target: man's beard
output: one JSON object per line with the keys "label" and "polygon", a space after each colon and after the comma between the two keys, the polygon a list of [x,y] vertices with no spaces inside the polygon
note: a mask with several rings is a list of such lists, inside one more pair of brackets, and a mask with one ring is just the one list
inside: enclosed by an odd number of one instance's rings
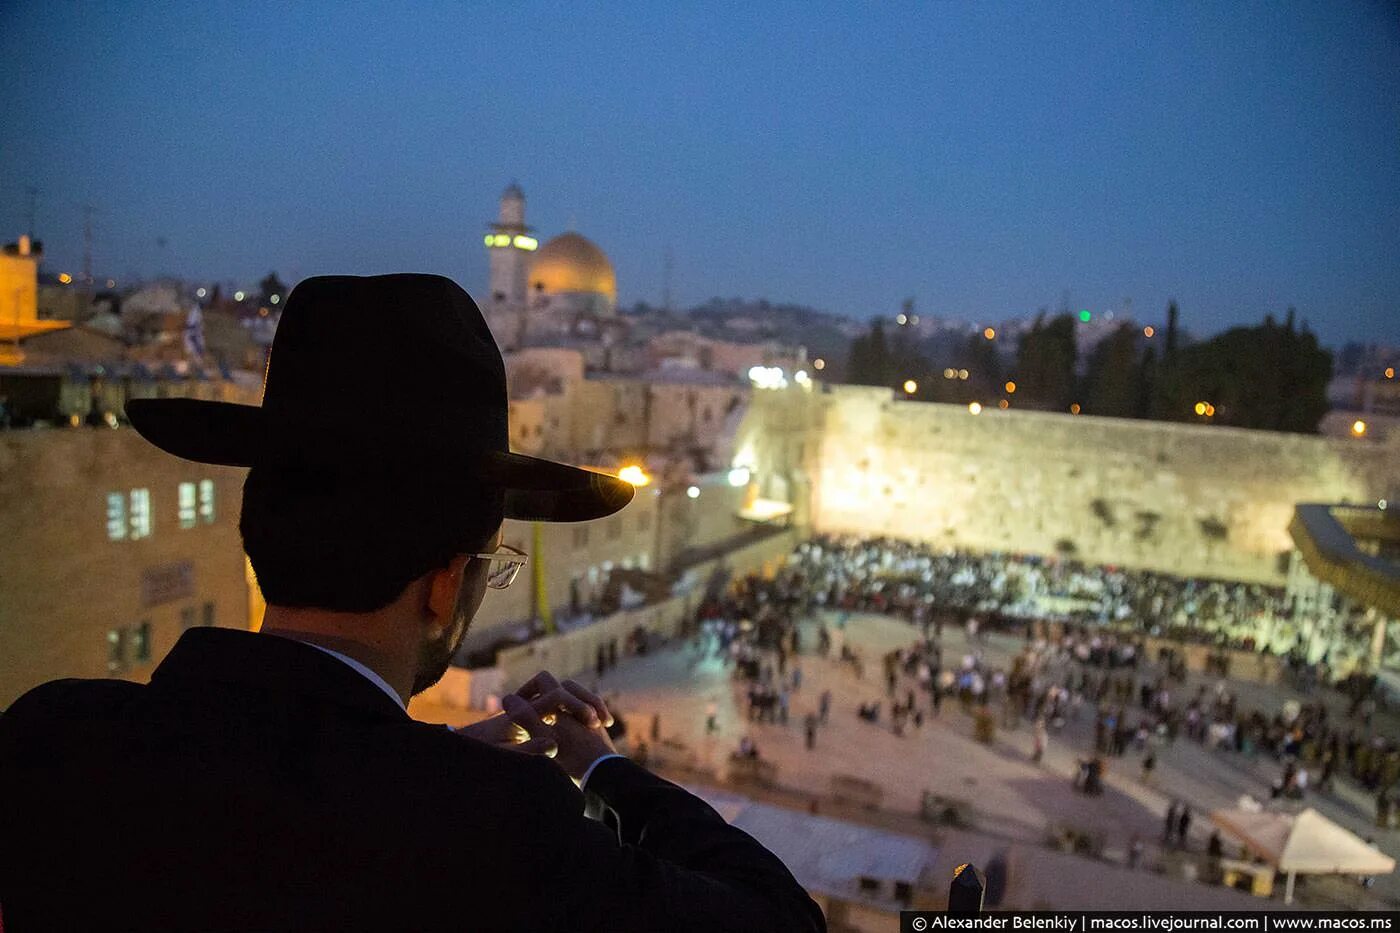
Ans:
{"label": "man's beard", "polygon": [[452,625],[438,638],[424,642],[420,647],[419,658],[410,696],[416,696],[438,682],[446,672],[464,637],[471,620],[470,615],[463,606],[460,595],[454,608]]}

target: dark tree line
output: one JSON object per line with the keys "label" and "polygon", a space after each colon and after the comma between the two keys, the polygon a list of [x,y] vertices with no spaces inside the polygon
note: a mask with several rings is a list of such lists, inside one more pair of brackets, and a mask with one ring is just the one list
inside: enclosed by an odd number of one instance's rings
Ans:
{"label": "dark tree line", "polygon": [[[1124,323],[1097,344],[1079,366],[1076,317],[1066,312],[1050,317],[1043,311],[1020,340],[1013,365],[1008,367],[993,341],[974,334],[957,356],[968,377],[948,379],[932,370],[911,344],[889,341],[878,319],[868,335],[855,339],[850,353],[849,382],[898,389],[907,378],[918,381],[920,399],[953,402],[979,400],[988,405],[1005,396],[1014,407],[1058,411],[1076,410],[1087,415],[1211,423],[1286,432],[1311,433],[1328,409],[1326,390],[1333,371],[1333,359],[1305,324],[1299,327],[1292,308],[1281,325],[1270,315],[1258,326],[1232,328],[1203,341],[1186,342],[1180,332],[1178,306],[1169,304],[1165,331],[1148,336],[1136,324]],[[1007,379],[1016,382],[1014,394],[1004,391]],[[1197,411],[1198,402],[1208,406],[1206,415]]]}

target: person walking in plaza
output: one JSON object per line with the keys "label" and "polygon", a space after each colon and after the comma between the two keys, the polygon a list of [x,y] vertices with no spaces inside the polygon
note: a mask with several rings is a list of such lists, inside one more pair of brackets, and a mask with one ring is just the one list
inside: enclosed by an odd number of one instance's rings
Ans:
{"label": "person walking in plaza", "polygon": [[1188,804],[1183,803],[1177,822],[1177,844],[1182,848],[1189,848],[1189,830],[1192,820],[1192,812]]}
{"label": "person walking in plaza", "polygon": [[1177,831],[1178,823],[1181,813],[1179,801],[1173,798],[1165,815],[1163,841],[1168,846],[1172,845]]}
{"label": "person walking in plaza", "polygon": [[1048,738],[1046,723],[1043,716],[1036,719],[1033,728],[1033,747],[1032,762],[1037,764],[1041,762],[1047,746]]}
{"label": "person walking in plaza", "polygon": [[706,710],[706,734],[714,734],[718,732],[718,704],[712,699],[707,703]]}
{"label": "person walking in plaza", "polygon": [[804,719],[805,740],[807,750],[813,750],[815,746],[816,737],[818,725],[818,717],[813,713],[809,712]]}
{"label": "person walking in plaza", "polygon": [[821,694],[819,700],[819,720],[822,725],[826,725],[829,720],[829,713],[832,699],[832,695],[830,689],[825,689]]}

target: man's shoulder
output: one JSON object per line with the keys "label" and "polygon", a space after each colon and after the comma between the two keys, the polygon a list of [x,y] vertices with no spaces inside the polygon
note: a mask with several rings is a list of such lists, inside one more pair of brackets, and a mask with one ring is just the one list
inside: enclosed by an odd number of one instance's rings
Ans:
{"label": "man's shoulder", "polygon": [[0,713],[0,722],[12,728],[17,726],[69,718],[76,715],[89,716],[117,710],[140,697],[146,688],[143,684],[116,679],[72,679],[50,680],[31,689]]}

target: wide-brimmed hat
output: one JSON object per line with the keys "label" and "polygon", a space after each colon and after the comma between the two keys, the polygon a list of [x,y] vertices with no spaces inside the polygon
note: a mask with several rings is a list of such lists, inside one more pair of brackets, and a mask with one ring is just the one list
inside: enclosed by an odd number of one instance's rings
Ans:
{"label": "wide-brimmed hat", "polygon": [[579,521],[602,517],[622,509],[635,494],[632,485],[611,475],[510,452],[505,369],[500,352],[475,301],[455,282],[437,275],[397,274],[371,277],[325,276],[303,280],[286,298],[270,354],[261,407],[193,399],[138,399],[127,402],[126,415],[141,436],[168,453],[201,463],[390,478],[395,482],[474,484],[503,490],[506,518],[545,521]]}

